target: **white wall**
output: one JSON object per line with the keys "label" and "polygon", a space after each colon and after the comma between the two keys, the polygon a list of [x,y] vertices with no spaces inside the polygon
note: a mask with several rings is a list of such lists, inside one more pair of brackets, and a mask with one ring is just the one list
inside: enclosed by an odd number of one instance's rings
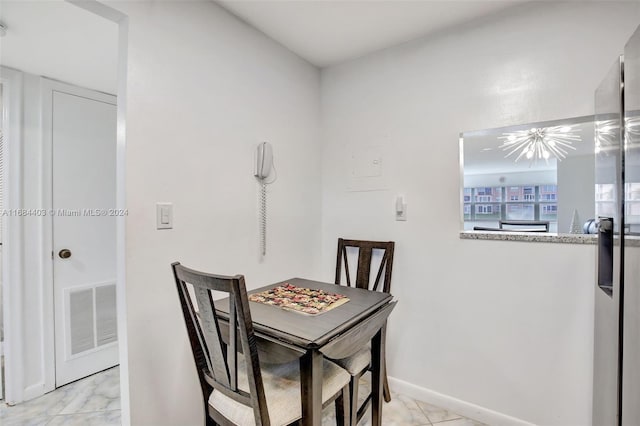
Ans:
{"label": "white wall", "polygon": [[544,170],[540,171],[524,172],[500,173],[474,174],[464,174],[464,187],[490,186],[519,185],[527,185],[532,183],[539,184],[557,184],[557,175],[556,170]]}
{"label": "white wall", "polygon": [[[458,132],[593,114],[593,92],[640,21],[638,3],[531,2],[472,24],[322,70],[323,190],[323,279],[332,279],[337,237],[392,240],[397,242],[392,289],[400,303],[391,318],[388,336],[389,375],[417,386],[403,388],[426,398],[438,391],[453,407],[456,399],[488,409],[478,411],[481,418],[509,424],[512,420],[491,414],[490,410],[541,425],[589,425],[591,417],[591,391],[594,271],[594,246],[460,240]],[[389,191],[346,192],[347,145],[385,146],[388,154],[383,160]],[[405,193],[408,206],[408,222],[394,222],[393,209],[396,193]]]}
{"label": "white wall", "polygon": [[[127,289],[131,420],[134,425],[195,425],[204,423],[200,389],[169,263],[179,261],[194,268],[222,274],[244,273],[251,288],[294,276],[316,276],[319,271],[321,218],[320,214],[319,71],[257,31],[250,28],[210,1],[190,2],[114,2],[109,4],[129,16],[129,45],[127,99],[127,185],[126,285]],[[268,253],[265,261],[259,262],[258,217],[258,184],[253,175],[253,152],[259,141],[271,141],[279,180],[268,187],[269,201]],[[174,202],[174,230],[155,230],[155,202]]]}
{"label": "white wall", "polygon": [[587,220],[595,218],[595,159],[593,155],[584,155],[582,156],[571,156],[558,163],[558,230],[562,233],[566,233],[570,232],[574,209],[578,212],[579,223],[584,224]]}

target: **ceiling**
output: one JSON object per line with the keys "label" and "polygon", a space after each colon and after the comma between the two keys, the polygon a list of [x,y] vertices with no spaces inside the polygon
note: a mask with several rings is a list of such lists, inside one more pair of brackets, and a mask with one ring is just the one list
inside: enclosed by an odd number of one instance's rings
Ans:
{"label": "ceiling", "polygon": [[0,20],[7,28],[7,34],[0,39],[0,64],[26,72],[51,78],[109,93],[116,93],[117,81],[118,25],[63,0],[35,1],[24,1],[0,0]]}
{"label": "ceiling", "polygon": [[[241,19],[260,30],[314,65],[324,67],[429,34],[499,11],[521,1],[457,0],[440,1],[418,0],[228,0],[220,0],[216,2]],[[0,0],[0,20],[7,28],[7,34],[0,39],[0,64],[31,73],[110,93],[116,93],[117,77],[117,25],[82,9],[63,0],[36,1],[14,0]]]}
{"label": "ceiling", "polygon": [[481,0],[442,0],[438,1],[426,0],[283,0],[216,0],[221,6],[316,66],[325,67],[449,28],[496,12],[522,2],[522,0],[501,1]]}

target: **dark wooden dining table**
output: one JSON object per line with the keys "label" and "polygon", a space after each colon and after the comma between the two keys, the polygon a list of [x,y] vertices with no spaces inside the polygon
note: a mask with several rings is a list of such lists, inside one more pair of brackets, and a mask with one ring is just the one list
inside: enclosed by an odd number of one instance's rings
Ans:
{"label": "dark wooden dining table", "polygon": [[[293,278],[250,291],[249,294],[260,292],[287,283],[300,287],[323,290],[332,293],[343,294],[349,298],[349,302],[321,314],[307,315],[260,303],[251,302],[250,306],[255,335],[259,340],[258,348],[261,361],[274,362],[283,362],[298,358],[300,363],[302,407],[302,424],[320,426],[322,417],[322,395],[323,357],[338,359],[351,355],[371,341],[372,360],[371,371],[372,391],[371,404],[372,426],[380,426],[382,415],[382,376],[384,365],[384,322],[395,305],[390,294],[298,278]],[[228,318],[228,302],[224,299],[216,302],[216,313],[221,319]]]}

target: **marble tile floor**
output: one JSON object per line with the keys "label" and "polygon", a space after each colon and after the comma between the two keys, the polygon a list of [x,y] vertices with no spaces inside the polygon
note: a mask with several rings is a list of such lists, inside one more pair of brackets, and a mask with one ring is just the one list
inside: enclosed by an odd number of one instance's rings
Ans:
{"label": "marble tile floor", "polygon": [[71,426],[120,426],[120,390],[119,367],[115,367],[63,386],[41,397],[10,407],[0,400],[0,426],[56,426],[60,425]]}
{"label": "marble tile floor", "polygon": [[[115,367],[62,387],[39,398],[9,408],[0,401],[0,424],[4,426],[113,426],[120,425],[119,368]],[[404,395],[392,392],[392,401],[383,407],[383,425],[388,426],[487,426],[482,423],[469,419],[422,401],[418,401]],[[335,409],[332,404],[323,411],[323,426],[335,425]],[[361,397],[369,392],[369,381],[365,375],[360,383]],[[370,426],[370,412],[369,410],[358,426]]]}

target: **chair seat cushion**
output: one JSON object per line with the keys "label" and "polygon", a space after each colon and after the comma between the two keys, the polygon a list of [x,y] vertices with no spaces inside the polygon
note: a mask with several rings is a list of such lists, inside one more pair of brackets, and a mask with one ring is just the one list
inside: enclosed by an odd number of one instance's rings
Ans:
{"label": "chair seat cushion", "polygon": [[341,359],[335,360],[331,360],[349,372],[350,375],[354,376],[362,372],[368,368],[370,364],[371,360],[371,349],[369,345],[366,345],[354,354],[348,357]]}
{"label": "chair seat cushion", "polygon": [[[261,366],[263,383],[271,425],[287,425],[301,418],[302,414],[301,405],[301,394],[299,360],[284,364],[265,364]],[[235,424],[242,426],[255,425],[255,421],[253,408],[249,407],[230,398],[215,389],[210,396],[208,402],[216,411]],[[350,382],[350,376],[346,371],[330,361],[324,360],[323,369],[322,399],[323,404],[339,392]],[[238,387],[244,391],[249,392],[245,363],[239,358],[238,363]]]}

